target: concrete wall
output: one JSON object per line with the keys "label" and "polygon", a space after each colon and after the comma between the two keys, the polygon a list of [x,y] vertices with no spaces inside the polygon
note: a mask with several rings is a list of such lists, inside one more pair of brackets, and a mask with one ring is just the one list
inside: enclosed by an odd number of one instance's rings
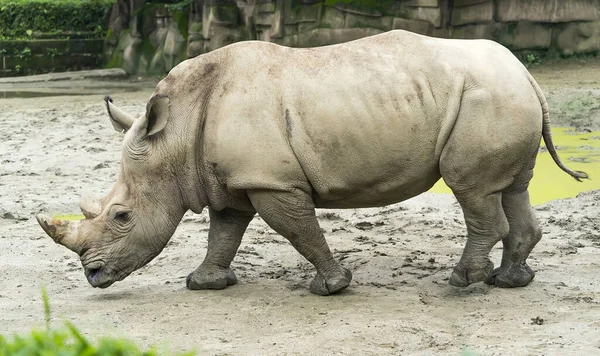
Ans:
{"label": "concrete wall", "polygon": [[145,0],[118,0],[113,8],[105,54],[111,66],[121,66],[130,73],[165,73],[182,60],[213,50],[237,41],[256,39],[296,47],[309,47],[339,43],[395,29],[403,29],[432,36],[448,38],[483,38],[495,40],[521,55],[535,51],[540,51],[563,55],[594,53],[600,51],[600,0],[382,0],[379,7],[363,7],[351,6],[341,2],[329,6],[322,0],[197,0],[181,11],[169,10],[160,5],[144,6]]}

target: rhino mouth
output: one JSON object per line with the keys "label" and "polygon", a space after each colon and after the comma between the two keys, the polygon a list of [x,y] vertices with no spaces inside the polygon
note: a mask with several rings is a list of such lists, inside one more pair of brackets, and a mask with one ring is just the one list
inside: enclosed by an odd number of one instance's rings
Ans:
{"label": "rhino mouth", "polygon": [[86,278],[90,285],[95,288],[106,288],[114,283],[114,279],[110,275],[104,265],[100,265],[94,264],[96,265],[91,265],[84,268]]}

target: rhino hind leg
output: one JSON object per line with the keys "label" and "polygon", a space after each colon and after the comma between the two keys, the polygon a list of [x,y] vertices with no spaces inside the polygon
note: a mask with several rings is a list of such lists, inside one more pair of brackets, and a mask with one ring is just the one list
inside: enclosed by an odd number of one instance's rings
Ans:
{"label": "rhino hind leg", "polygon": [[210,226],[208,237],[208,244],[206,257],[202,263],[195,271],[188,275],[186,282],[186,286],[192,290],[215,289],[222,289],[237,283],[237,279],[230,265],[239,247],[243,235],[249,223],[252,219],[255,213],[253,212],[244,212],[231,209],[225,209],[218,212],[209,208]]}
{"label": "rhino hind leg", "polygon": [[290,241],[296,250],[315,266],[317,273],[310,285],[310,290],[313,294],[322,295],[328,295],[340,292],[350,284],[352,277],[351,271],[342,267],[335,261],[316,218],[314,203],[309,195],[300,191],[289,192],[279,191],[251,191],[248,195],[254,207],[267,224],[280,234]]}
{"label": "rhino hind leg", "polygon": [[485,281],[493,270],[494,266],[489,258],[489,254],[494,245],[508,234],[509,226],[502,207],[502,196],[501,192],[483,195],[476,195],[471,193],[463,194],[455,194],[463,210],[468,234],[467,242],[460,260],[454,269],[448,283],[458,287],[465,287],[473,283]]}
{"label": "rhino hind leg", "polygon": [[529,267],[526,261],[530,253],[535,246],[541,239],[542,233],[537,220],[533,214],[533,210],[530,204],[529,194],[526,188],[519,191],[505,191],[503,194],[503,207],[510,226],[510,232],[503,240],[503,254],[500,268],[495,269],[485,282],[491,285],[495,285],[499,287],[520,287],[525,286],[531,282],[535,275],[534,271]]}

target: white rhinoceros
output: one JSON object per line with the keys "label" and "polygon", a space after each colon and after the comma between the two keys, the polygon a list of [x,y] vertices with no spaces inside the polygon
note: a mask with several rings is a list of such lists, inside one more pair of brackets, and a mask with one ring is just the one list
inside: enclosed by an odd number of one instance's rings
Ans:
{"label": "white rhinoceros", "polygon": [[[461,287],[481,280],[502,287],[525,286],[535,275],[525,260],[542,235],[534,216],[527,191],[542,136],[557,166],[578,180],[587,174],[570,170],[559,161],[551,139],[547,103],[539,87],[523,65],[507,49],[492,41],[436,39],[399,30],[346,43],[318,48],[294,49],[263,42],[240,42],[180,63],[159,83],[148,103],[145,115],[135,119],[105,99],[112,124],[119,131],[125,130],[121,173],[112,191],[100,201],[84,197],[80,206],[86,218],[79,222],[58,221],[40,214],[37,221],[54,240],[79,254],[90,285],[103,288],[124,278],[156,257],[167,243],[187,209],[198,213],[208,206],[210,217],[207,253],[203,263],[187,277],[188,289],[220,289],[237,282],[230,266],[248,224],[256,212],[315,266],[317,273],[309,288],[313,293],[327,295],[348,287],[353,274],[335,261],[315,217],[315,208],[355,208],[381,206],[406,200],[430,189],[441,177],[453,191],[464,212],[469,241],[448,282]],[[501,239],[504,247],[501,266],[495,270],[488,256],[491,249]]]}

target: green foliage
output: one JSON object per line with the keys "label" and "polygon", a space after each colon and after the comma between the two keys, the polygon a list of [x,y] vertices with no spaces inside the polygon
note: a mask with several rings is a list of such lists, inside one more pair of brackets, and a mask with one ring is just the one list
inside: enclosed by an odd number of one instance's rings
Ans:
{"label": "green foliage", "polygon": [[57,57],[55,56],[60,56],[62,53],[59,52],[57,48],[46,48],[45,51],[46,51],[46,55],[52,58]]}
{"label": "green foliage", "polygon": [[194,2],[196,0],[182,0],[184,1],[180,1],[173,3],[165,5],[165,7],[169,10],[174,11],[172,10],[178,11],[182,11],[188,6]]}
{"label": "green foliage", "polygon": [[[152,348],[148,351],[141,351],[133,342],[124,339],[108,338],[100,338],[97,343],[92,342],[83,336],[79,330],[70,322],[65,322],[66,326],[66,330],[55,330],[50,328],[51,312],[47,294],[45,289],[42,289],[42,296],[44,308],[44,315],[46,327],[45,330],[33,330],[27,335],[14,335],[12,340],[0,334],[0,355],[29,356],[29,355],[52,356],[56,355],[65,356],[112,356],[116,355],[123,356],[156,356],[162,354],[158,352],[156,348]],[[194,355],[191,352],[179,355]]]}
{"label": "green foliage", "polygon": [[14,56],[24,60],[31,58],[32,54],[32,52],[30,48],[26,47],[20,51],[16,49],[14,51]]}
{"label": "green foliage", "polygon": [[101,37],[105,36],[106,32],[108,14],[115,0],[0,0],[0,39],[15,39],[28,38],[37,32],[58,34],[65,33],[89,32]]}
{"label": "green foliage", "polygon": [[530,66],[539,64],[541,63],[541,59],[535,54],[528,54],[526,57],[526,61],[525,65],[529,68]]}

